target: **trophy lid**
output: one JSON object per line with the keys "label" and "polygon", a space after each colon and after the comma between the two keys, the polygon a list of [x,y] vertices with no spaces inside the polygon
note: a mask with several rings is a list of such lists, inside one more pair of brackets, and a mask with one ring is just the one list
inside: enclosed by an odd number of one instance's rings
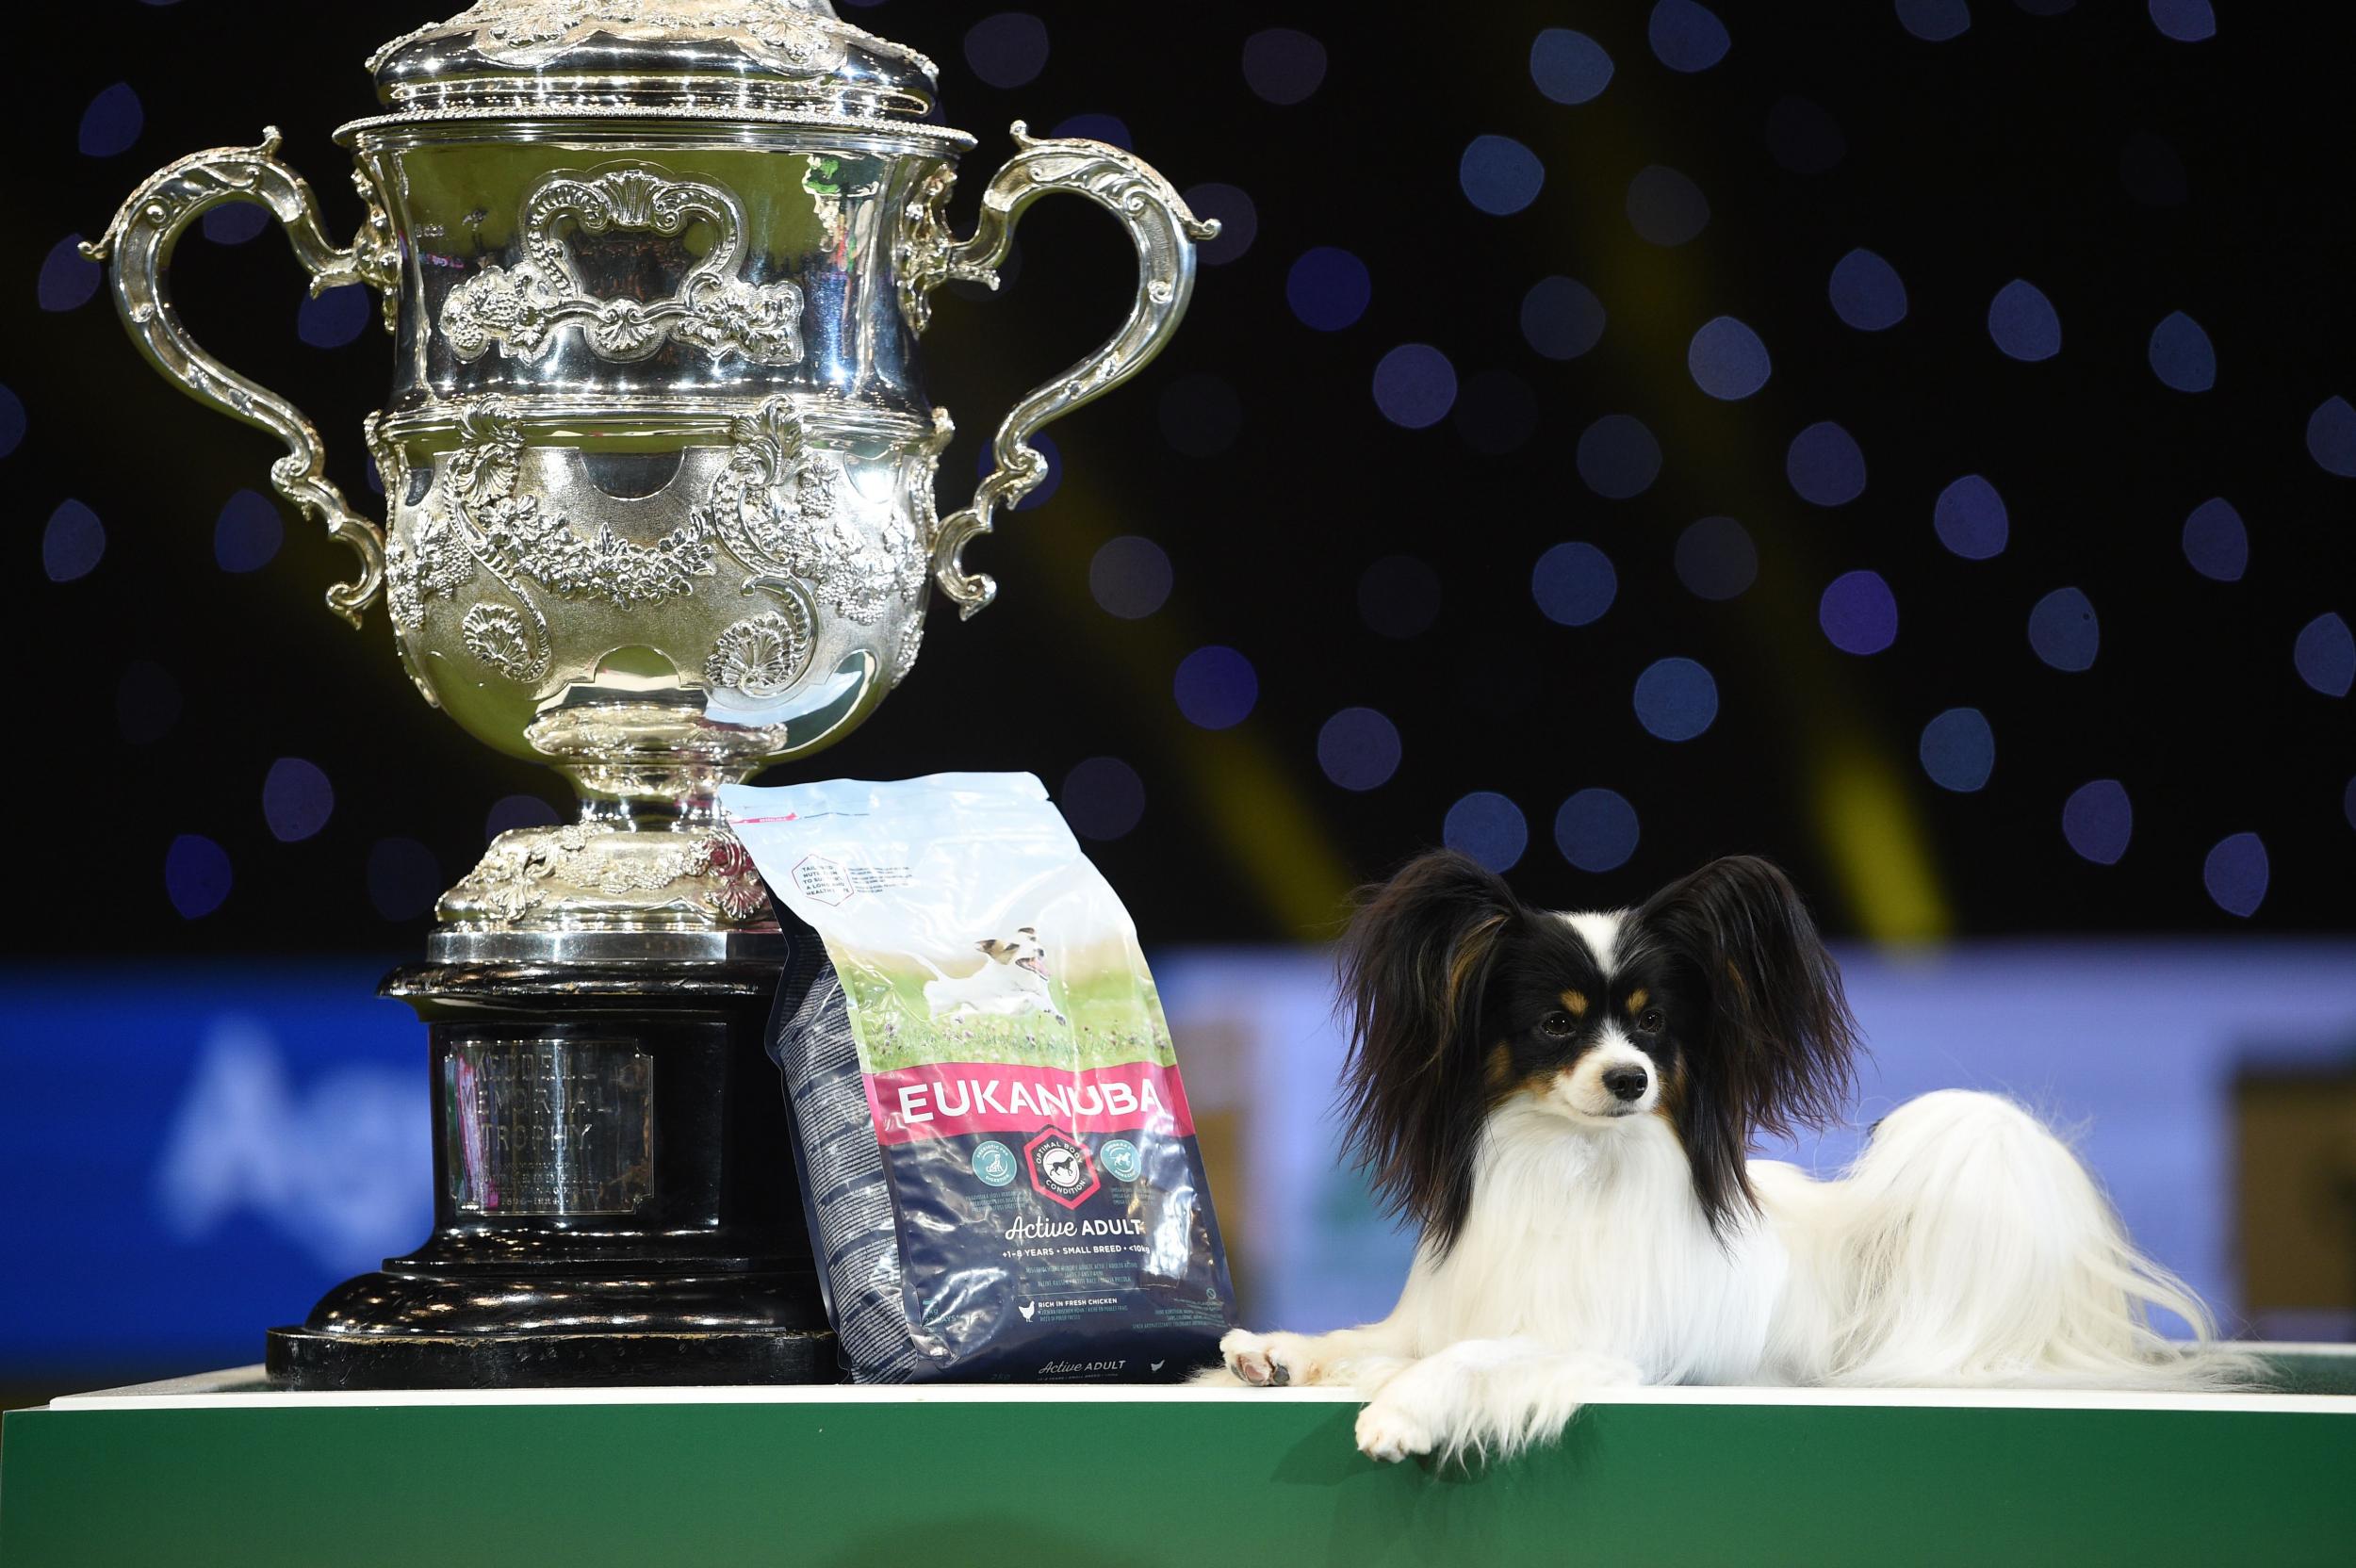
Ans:
{"label": "trophy lid", "polygon": [[386,44],[368,62],[388,113],[363,124],[514,116],[570,119],[702,118],[918,129],[967,142],[963,135],[920,124],[933,111],[938,70],[925,56],[843,23],[827,0],[481,0],[449,21],[422,27]]}

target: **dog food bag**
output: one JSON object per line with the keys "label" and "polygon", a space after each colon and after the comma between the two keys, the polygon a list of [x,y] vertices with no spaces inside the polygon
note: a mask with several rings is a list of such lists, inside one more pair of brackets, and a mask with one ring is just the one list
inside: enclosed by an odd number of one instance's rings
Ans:
{"label": "dog food bag", "polygon": [[801,997],[782,996],[770,1044],[785,1076],[805,1200],[845,1371],[853,1380],[1174,1380],[1216,1360],[1218,1337],[1233,1323],[1232,1291],[1171,1038],[1127,912],[1032,776],[970,774],[889,783],[841,781],[722,792],[724,808],[782,908],[819,933],[830,964]]}

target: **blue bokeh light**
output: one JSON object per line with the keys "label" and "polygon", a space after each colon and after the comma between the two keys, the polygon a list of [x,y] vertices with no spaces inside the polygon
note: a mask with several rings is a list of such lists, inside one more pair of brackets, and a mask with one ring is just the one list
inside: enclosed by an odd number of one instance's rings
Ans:
{"label": "blue bokeh light", "polygon": [[1971,27],[1971,16],[1967,0],[1895,0],[1895,9],[1901,24],[1912,37],[1930,42],[1944,42],[1960,36]]}
{"label": "blue bokeh light", "polygon": [[1371,791],[1389,781],[1396,775],[1403,754],[1399,732],[1389,717],[1369,707],[1350,707],[1334,713],[1320,728],[1316,748],[1320,767],[1329,780],[1340,788],[1358,792]]}
{"label": "blue bokeh light", "polygon": [[278,758],[267,774],[263,789],[263,814],[271,835],[281,842],[298,842],[314,837],[325,827],[333,813],[335,795],[329,776],[316,764],[303,758]]}
{"label": "blue bokeh light", "polygon": [[120,155],[136,144],[144,127],[144,111],[138,92],[125,82],[118,82],[99,91],[88,105],[78,124],[77,142],[80,153],[97,159]]}
{"label": "blue bokeh light", "polygon": [[200,221],[201,232],[205,239],[217,244],[235,245],[249,242],[262,233],[271,220],[270,211],[259,204],[245,202],[231,202],[206,211]]}
{"label": "blue bokeh light", "polygon": [[2228,913],[2245,919],[2255,913],[2266,896],[2270,878],[2269,859],[2263,842],[2255,832],[2240,832],[2227,837],[2213,847],[2203,862],[2202,883],[2217,905]]}
{"label": "blue bokeh light", "polygon": [[1661,467],[1661,451],[1656,439],[1644,422],[1628,415],[1608,415],[1594,421],[1581,433],[1576,449],[1576,464],[1581,479],[1595,493],[1609,499],[1628,499],[1642,494],[1652,485]]}
{"label": "blue bokeh light", "polygon": [[1467,856],[1493,872],[1502,874],[1517,864],[1528,848],[1529,835],[1527,821],[1519,808],[1507,796],[1494,792],[1477,791],[1463,796],[1450,807],[1444,819],[1442,840],[1446,847]]}
{"label": "blue bokeh light", "polygon": [[2133,807],[2122,782],[2107,778],[2091,781],[2072,792],[2065,802],[2062,814],[2063,834],[2070,848],[2085,859],[2102,865],[2115,865],[2123,858],[2133,834]]}
{"label": "blue bokeh light", "polygon": [[1371,388],[1379,410],[1393,423],[1408,429],[1426,429],[1445,417],[1455,402],[1459,384],[1453,365],[1443,351],[1429,344],[1412,343],[1394,348],[1377,364]]}
{"label": "blue bokeh light", "polygon": [[70,582],[89,576],[102,562],[107,543],[105,526],[93,510],[80,500],[69,498],[54,509],[43,530],[41,554],[45,573],[52,582]]}
{"label": "blue bokeh light", "polygon": [[1327,48],[1315,36],[1290,27],[1275,27],[1252,34],[1244,42],[1241,67],[1246,83],[1258,98],[1274,105],[1286,107],[1305,101],[1320,88],[1328,69]]}
{"label": "blue bokeh light", "polygon": [[2356,411],[2344,397],[2333,396],[2321,402],[2310,416],[2306,431],[2306,444],[2313,459],[2327,471],[2342,477],[2356,477]]}
{"label": "blue bokeh light", "polygon": [[2057,312],[2045,294],[2024,279],[2014,279],[1992,298],[1988,316],[1988,329],[1996,347],[2007,356],[2025,362],[2039,362],[2055,356],[2061,349],[2061,327]]}
{"label": "blue bokeh light", "polygon": [[204,835],[185,834],[176,837],[168,848],[164,869],[166,890],[171,904],[184,919],[196,920],[215,912],[227,901],[234,880],[230,857],[221,844]]}
{"label": "blue bokeh light", "polygon": [[1200,727],[1215,730],[1232,727],[1247,719],[1256,705],[1260,686],[1254,667],[1245,656],[1232,647],[1213,645],[1189,653],[1178,665],[1173,683],[1173,696],[1184,717]]}
{"label": "blue bokeh light", "polygon": [[1287,276],[1286,298],[1293,314],[1304,324],[1317,331],[1337,332],[1355,324],[1365,315],[1371,299],[1371,276],[1365,263],[1350,251],[1321,245],[1303,253],[1294,263]]}
{"label": "blue bokeh light", "polygon": [[1998,491],[1984,476],[1972,473],[1957,479],[1943,489],[1934,505],[1934,529],[1941,543],[1954,553],[1968,560],[1988,560],[2003,551],[2008,540],[2008,512]]}
{"label": "blue bokeh light", "polygon": [[1606,312],[1596,296],[1583,285],[1568,277],[1553,276],[1542,280],[1528,290],[1521,306],[1520,322],[1523,335],[1533,350],[1550,359],[1569,361],[1587,353],[1599,341],[1606,325]]}
{"label": "blue bokeh light", "polygon": [[81,236],[75,233],[57,242],[44,256],[36,283],[37,302],[43,311],[58,313],[74,310],[88,302],[95,295],[103,277],[102,268],[80,253]]}
{"label": "blue bokeh light", "polygon": [[2346,697],[2356,685],[2356,637],[2346,619],[2336,612],[2326,612],[2310,621],[2299,633],[2294,649],[2295,665],[2301,679],[2314,690],[2331,697]]}
{"label": "blue bokeh light", "polygon": [[1156,542],[1141,536],[1124,535],[1109,540],[1093,554],[1088,571],[1091,596],[1105,612],[1122,619],[1138,621],[1162,609],[1172,592],[1174,574],[1169,555]]}
{"label": "blue bokeh light", "polygon": [[260,570],[275,558],[285,540],[285,523],[277,507],[269,498],[250,489],[239,489],[230,496],[218,515],[214,539],[215,560],[223,571],[241,574]]}
{"label": "blue bokeh light", "polygon": [[1685,74],[1706,71],[1722,60],[1731,47],[1727,29],[1716,14],[1694,0],[1658,0],[1648,19],[1647,37],[1652,52],[1664,66]]}
{"label": "blue bokeh light", "polygon": [[1200,219],[1217,220],[1222,226],[1217,237],[1197,242],[1197,254],[1204,266],[1221,266],[1238,259],[1248,253],[1257,234],[1257,210],[1248,192],[1233,184],[1208,182],[1189,188],[1184,194],[1189,209]]}
{"label": "blue bokeh light", "polygon": [[1531,576],[1531,595],[1543,613],[1556,624],[1576,627],[1590,625],[1606,613],[1617,596],[1618,580],[1612,563],[1599,548],[1586,542],[1567,542],[1547,549],[1537,562]]}
{"label": "blue bokeh light", "polygon": [[1805,499],[1819,506],[1836,507],[1856,499],[1866,488],[1867,473],[1864,457],[1855,439],[1838,422],[1821,421],[1805,428],[1792,442],[1787,452],[1787,476],[1794,491]]}
{"label": "blue bokeh light", "polygon": [[1709,203],[1698,186],[1679,172],[1654,164],[1641,171],[1629,183],[1626,204],[1627,216],[1639,236],[1653,244],[1664,247],[1681,246],[1697,237],[1706,228],[1710,217]]}
{"label": "blue bokeh light", "polygon": [[1578,869],[1592,873],[1610,872],[1626,863],[1633,855],[1640,840],[1640,826],[1634,808],[1623,795],[1605,788],[1588,788],[1572,794],[1558,811],[1554,825],[1557,846],[1566,860]]}
{"label": "blue bokeh light", "polygon": [[1675,547],[1674,566],[1679,580],[1690,592],[1706,600],[1722,601],[1736,598],[1755,583],[1759,561],[1752,537],[1739,521],[1726,515],[1701,518],[1682,531]]}
{"label": "blue bokeh light", "polygon": [[2100,646],[2099,618],[2086,594],[2075,587],[2063,587],[2044,595],[2031,610],[2026,634],[2037,658],[2054,669],[2072,673],[2085,671],[2094,664]]}
{"label": "blue bokeh light", "polygon": [[1546,181],[1545,165],[1527,145],[1510,137],[1485,133],[1473,139],[1460,158],[1459,184],[1467,199],[1477,209],[1494,216],[1506,216],[1523,211],[1536,200]]}
{"label": "blue bokeh light", "polygon": [[2237,510],[2223,498],[2212,498],[2194,509],[2184,525],[2181,546],[2188,562],[2197,572],[2217,581],[2229,582],[2240,580],[2247,569],[2250,548],[2247,528]]}
{"label": "blue bokeh light", "polygon": [[1696,738],[1710,728],[1719,710],[1719,694],[1716,682],[1707,667],[1691,659],[1671,656],[1654,662],[1640,675],[1633,691],[1633,704],[1637,718],[1645,730],[1662,740],[1680,743]]}
{"label": "blue bokeh light", "polygon": [[1828,584],[1820,598],[1819,625],[1832,645],[1845,652],[1860,656],[1875,655],[1892,645],[1897,635],[1899,616],[1894,594],[1880,574],[1866,568],[1842,574]]}
{"label": "blue bokeh light", "polygon": [[2203,41],[2215,36],[2217,29],[2216,18],[2210,0],[2149,0],[2148,10],[2154,26],[2165,36],[2181,42]]}
{"label": "blue bokeh light", "polygon": [[2178,391],[2196,393],[2210,390],[2216,383],[2217,368],[2214,347],[2203,328],[2180,310],[2164,318],[2153,331],[2149,345],[2149,358],[2153,372],[2163,384]]}
{"label": "blue bokeh light", "polygon": [[1140,824],[1146,806],[1146,792],[1140,776],[1125,761],[1109,756],[1088,759],[1075,765],[1066,776],[1058,801],[1065,819],[1079,836],[1100,841],[1112,841],[1123,838]]}
{"label": "blue bokeh light", "polygon": [[1830,274],[1828,293],[1833,311],[1846,324],[1859,331],[1875,332],[1887,330],[1904,320],[1908,311],[1908,299],[1901,277],[1887,260],[1874,252],[1860,248],[1850,251],[1837,262]]}
{"label": "blue bokeh light", "polygon": [[1126,122],[1115,115],[1102,112],[1084,112],[1067,118],[1055,125],[1050,134],[1057,139],[1081,139],[1096,140],[1125,150],[1133,150],[1133,139]]}
{"label": "blue bokeh light", "polygon": [[1751,396],[1764,386],[1772,373],[1772,361],[1764,343],[1748,325],[1730,316],[1720,316],[1698,329],[1689,346],[1688,368],[1697,385],[1710,396],[1725,400],[1738,400]]}
{"label": "blue bokeh light", "polygon": [[376,296],[366,285],[350,285],[332,288],[315,296],[305,293],[298,313],[297,335],[303,342],[315,348],[335,349],[356,341],[377,312]]}
{"label": "blue bokeh light", "polygon": [[1926,725],[1920,739],[1918,758],[1926,775],[1941,788],[1959,793],[1974,792],[1984,788],[1991,775],[1995,760],[1995,743],[1992,729],[1983,712],[1976,708],[1959,707],[1943,711]]}
{"label": "blue bokeh light", "polygon": [[398,835],[380,840],[371,845],[367,862],[366,880],[369,899],[380,917],[389,922],[404,923],[419,919],[433,910],[445,886],[440,862],[431,848],[417,839]]}
{"label": "blue bokeh light", "polygon": [[1006,90],[1028,85],[1043,72],[1051,53],[1048,33],[1044,22],[1028,13],[1008,11],[993,14],[974,24],[964,36],[964,53],[968,64],[977,77],[990,87]]}
{"label": "blue bokeh light", "polygon": [[1543,95],[1557,103],[1575,106],[1590,102],[1606,90],[1616,69],[1608,52],[1587,34],[1560,27],[1542,30],[1532,43],[1529,66],[1532,81]]}
{"label": "blue bokeh light", "polygon": [[556,808],[544,798],[535,794],[511,794],[500,798],[485,812],[484,836],[486,842],[494,841],[507,831],[555,825],[563,820]]}

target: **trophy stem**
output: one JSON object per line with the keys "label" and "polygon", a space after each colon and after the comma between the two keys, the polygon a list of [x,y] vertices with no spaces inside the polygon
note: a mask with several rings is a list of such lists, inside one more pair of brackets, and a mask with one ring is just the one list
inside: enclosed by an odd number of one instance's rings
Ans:
{"label": "trophy stem", "polygon": [[303,1325],[270,1331],[267,1360],[273,1381],[294,1389],[833,1381],[837,1368],[800,1206],[782,1096],[763,1038],[781,981],[798,995],[812,971],[813,951],[789,964],[783,937],[737,937],[734,958],[548,963],[424,963],[394,972],[383,991],[409,1002],[430,1027],[434,1129],[435,1232],[422,1247],[328,1293]]}

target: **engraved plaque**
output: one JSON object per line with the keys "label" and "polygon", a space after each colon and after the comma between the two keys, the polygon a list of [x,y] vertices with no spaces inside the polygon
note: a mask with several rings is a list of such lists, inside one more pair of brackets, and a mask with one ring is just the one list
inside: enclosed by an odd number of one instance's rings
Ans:
{"label": "engraved plaque", "polygon": [[466,1039],[453,1042],[444,1062],[445,1144],[451,1200],[460,1211],[505,1217],[634,1214],[648,1197],[652,1126],[652,1059],[629,1040]]}

